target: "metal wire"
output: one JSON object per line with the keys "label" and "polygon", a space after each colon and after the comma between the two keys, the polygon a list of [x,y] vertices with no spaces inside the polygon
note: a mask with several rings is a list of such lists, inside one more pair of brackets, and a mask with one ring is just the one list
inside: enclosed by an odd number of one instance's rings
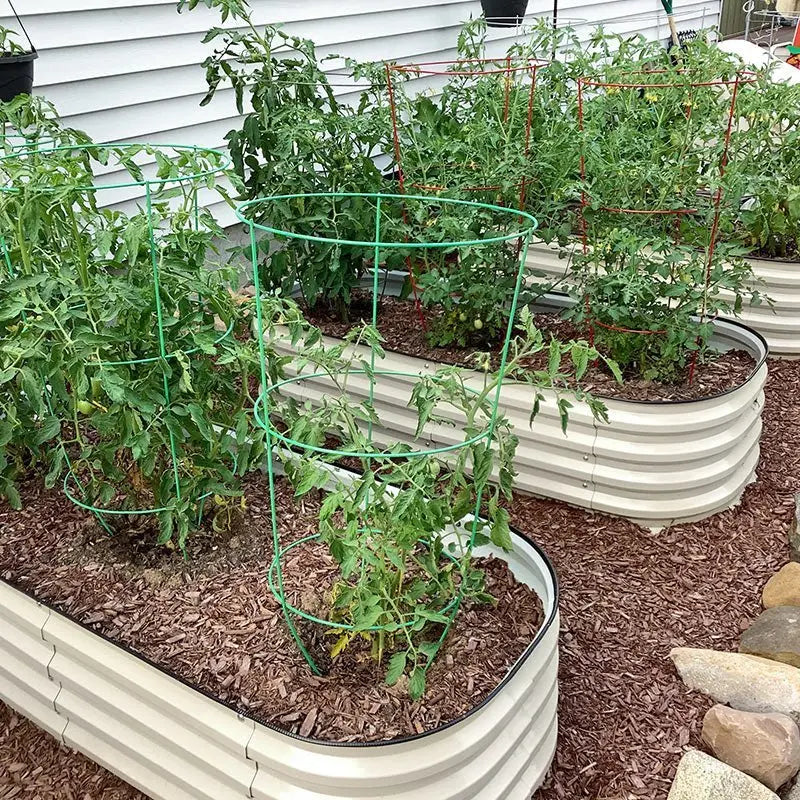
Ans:
{"label": "metal wire", "polygon": [[[490,449],[498,419],[500,395],[506,369],[530,239],[537,226],[535,218],[525,212],[491,204],[448,198],[398,194],[338,192],[283,195],[252,200],[239,206],[235,215],[248,227],[255,296],[261,383],[261,389],[254,408],[255,421],[265,432],[272,537],[274,554],[268,575],[270,589],[280,605],[289,631],[313,673],[321,674],[320,668],[304,643],[295,624],[296,617],[312,623],[343,630],[354,630],[353,626],[332,622],[305,612],[288,602],[283,577],[282,559],[295,547],[318,538],[317,533],[285,546],[281,542],[279,518],[276,504],[274,451],[277,443],[302,453],[314,453],[338,458],[354,457],[366,462],[429,457],[456,452],[484,440]],[[435,249],[469,247],[522,239],[515,285],[499,364],[497,388],[490,400],[489,418],[485,431],[453,445],[398,451],[378,447],[365,451],[354,451],[316,446],[296,440],[277,429],[270,417],[270,397],[284,387],[304,380],[331,376],[327,373],[303,374],[270,385],[266,365],[264,314],[259,275],[257,230],[278,236],[313,243],[333,243],[342,246],[371,246],[373,250],[372,281],[372,325],[377,326],[381,253],[385,250]],[[404,204],[411,200],[439,207],[443,205],[492,211],[516,225],[512,233],[489,236],[483,239],[468,239],[443,242],[432,241],[386,240],[382,237],[381,223],[384,205],[389,200]],[[299,198],[359,198],[375,201],[373,241],[357,241],[302,233],[256,222],[252,215],[256,207]],[[370,346],[369,368],[349,369],[345,375],[366,375],[369,381],[367,404],[374,414],[375,382],[382,377],[421,378],[420,373],[376,369],[376,349]],[[476,496],[468,550],[465,556],[468,560],[475,544],[486,482],[474,486]],[[464,596],[464,581],[442,611],[448,618],[441,639],[445,637],[453,623]],[[367,441],[373,445],[373,429],[370,421],[367,426]],[[388,630],[390,625],[374,625],[369,631]]]}

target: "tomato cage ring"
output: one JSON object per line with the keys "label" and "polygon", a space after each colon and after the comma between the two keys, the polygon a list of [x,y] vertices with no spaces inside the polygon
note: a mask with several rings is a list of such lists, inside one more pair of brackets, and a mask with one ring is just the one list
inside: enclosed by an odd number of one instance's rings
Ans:
{"label": "tomato cage ring", "polygon": [[[331,460],[354,456],[366,466],[376,461],[391,462],[445,456],[483,442],[490,453],[499,413],[500,394],[511,342],[528,244],[537,224],[535,218],[525,212],[490,204],[452,198],[434,198],[424,195],[342,192],[321,192],[281,195],[251,200],[237,207],[236,216],[249,230],[255,298],[261,381],[261,390],[254,406],[254,419],[266,433],[265,442],[274,558],[269,571],[270,588],[281,605],[285,622],[300,652],[313,672],[321,671],[304,643],[294,621],[298,618],[343,630],[344,626],[319,618],[309,619],[309,615],[289,602],[283,580],[282,558],[298,543],[283,545],[275,491],[276,470],[275,457],[283,451],[290,457],[324,456]],[[486,426],[464,441],[441,447],[408,448],[408,442],[398,441],[402,448],[376,447],[373,432],[377,381],[380,377],[437,380],[436,376],[377,368],[376,349],[372,344],[360,370],[349,365],[342,375],[356,375],[361,382],[357,390],[366,397],[360,404],[373,412],[362,421],[368,447],[358,450],[323,447],[295,440],[278,429],[271,418],[271,398],[283,389],[291,396],[291,387],[302,387],[302,381],[331,380],[337,389],[344,391],[329,371],[298,375],[273,384],[268,379],[263,301],[259,276],[257,231],[288,239],[342,246],[372,248],[372,326],[377,327],[382,252],[394,249],[407,252],[413,249],[436,250],[478,246],[524,239],[501,356],[497,387],[485,397],[486,407],[480,411]],[[313,230],[306,233],[257,222],[255,217],[268,216],[263,207],[302,198],[307,205],[311,197],[335,202],[339,198],[360,198],[374,204],[373,238],[369,240],[349,240]],[[383,235],[385,218],[400,220],[410,201],[430,206],[485,210],[498,214],[512,229],[509,233],[496,230],[495,222],[482,238],[471,236],[462,240],[437,241],[433,240],[410,241],[408,234]],[[477,535],[487,475],[471,485],[475,495],[468,545],[462,557],[464,566],[468,563]],[[442,640],[449,630],[461,604],[464,589],[462,584],[453,600],[445,605],[446,622]],[[374,631],[402,629],[397,622],[374,626]],[[325,382],[323,391],[330,396],[331,391]],[[317,533],[302,541],[317,540]],[[482,397],[469,388],[470,396]],[[421,439],[421,430],[412,438]],[[391,204],[397,204],[393,217]],[[374,528],[361,526],[362,532]]]}
{"label": "tomato cage ring", "polygon": [[44,137],[40,137],[34,134],[30,135],[26,135],[21,133],[6,133],[2,132],[0,135],[0,152],[7,154],[12,154],[18,151],[45,149],[51,149],[58,145],[58,141],[53,135],[48,135]]}
{"label": "tomato cage ring", "polygon": [[[449,454],[486,440],[492,433],[487,430],[456,444],[434,448],[412,449],[405,451],[369,450],[365,451],[354,451],[328,448],[292,439],[271,423],[268,411],[268,399],[274,393],[279,393],[281,389],[295,384],[330,377],[327,372],[303,373],[273,384],[261,392],[254,406],[254,417],[258,425],[264,429],[270,436],[293,451],[299,450],[310,453],[363,460],[385,460],[389,461]],[[395,370],[369,369],[351,369],[346,372],[348,376],[356,375],[395,378],[419,378],[421,373]],[[473,388],[465,387],[467,392],[477,397],[480,393]],[[437,376],[430,376],[434,382],[438,381]]]}
{"label": "tomato cage ring", "polygon": [[695,208],[661,209],[648,209],[624,208],[605,206],[601,206],[599,210],[609,213],[614,213],[640,215],[665,216],[674,215],[678,216],[699,214],[699,210]]}
{"label": "tomato cage ring", "polygon": [[[540,69],[549,65],[551,61],[532,57],[521,59],[515,59],[511,57],[500,57],[496,58],[483,58],[447,60],[401,64],[386,63],[386,72],[395,72],[416,75],[478,77],[493,75],[508,75]],[[477,65],[477,68],[470,69],[468,65]]]}
{"label": "tomato cage ring", "polygon": [[[168,362],[182,355],[195,355],[202,350],[201,346],[173,350],[168,347],[169,339],[162,306],[159,260],[156,240],[157,228],[154,219],[154,203],[159,201],[161,193],[169,193],[177,186],[189,185],[184,191],[187,216],[194,220],[188,224],[200,230],[199,189],[212,186],[215,178],[223,174],[231,164],[228,156],[217,149],[181,144],[68,142],[51,146],[18,147],[0,157],[0,197],[10,200],[24,189],[14,184],[14,175],[10,167],[17,163],[50,166],[59,174],[66,174],[64,158],[82,158],[86,172],[91,174],[92,181],[80,179],[71,184],[37,186],[28,175],[23,188],[30,191],[32,185],[41,194],[69,191],[96,195],[113,190],[144,189],[154,306],[149,312],[155,314],[158,355],[134,359],[85,360],[86,365],[95,368],[157,364],[163,364],[164,408],[170,408],[172,401],[168,378]],[[169,431],[169,445],[175,491],[175,504],[139,509],[108,509],[89,502],[86,488],[74,470],[72,461],[62,438],[59,443],[67,470],[63,483],[63,492],[76,506],[92,512],[100,524],[109,534],[113,533],[104,517],[118,515],[156,514],[175,510],[182,496],[178,464],[180,456],[174,433]],[[8,275],[13,278],[17,275],[6,235],[0,231],[0,244]],[[223,332],[213,340],[212,347],[232,335],[234,324],[232,320]],[[43,394],[51,410],[51,392],[48,382],[40,375]],[[103,174],[113,174],[122,171],[131,179],[103,181]],[[209,492],[196,499],[201,514],[203,502],[214,492]],[[155,175],[146,174],[154,165]],[[198,294],[197,301],[203,303],[202,295]],[[51,177],[43,171],[44,179]],[[23,321],[28,317],[22,312]]]}
{"label": "tomato cage ring", "polygon": [[[344,192],[329,191],[321,192],[283,194],[253,199],[239,205],[235,211],[237,218],[252,231],[258,230],[284,238],[319,243],[338,244],[346,246],[369,247],[377,248],[379,253],[381,249],[441,249],[476,246],[510,241],[532,235],[538,224],[536,218],[527,212],[494,204],[452,198],[396,193],[364,192]],[[436,206],[443,204],[496,212],[519,220],[518,227],[511,232],[480,238],[444,241],[385,241],[380,238],[380,224],[385,207],[384,201],[396,201],[400,206],[407,201],[417,201]],[[360,198],[376,201],[375,218],[377,238],[366,240],[351,240],[330,236],[300,233],[256,222],[248,213],[258,205],[290,200],[309,198]]]}
{"label": "tomato cage ring", "polygon": [[[145,188],[148,198],[152,195],[152,187],[162,188],[169,185],[202,180],[223,174],[231,165],[230,159],[224,152],[217,149],[192,145],[124,142],[102,144],[90,143],[71,143],[40,149],[22,150],[0,157],[0,172],[6,162],[26,156],[53,156],[63,153],[85,153],[100,166],[107,166],[106,162],[110,156],[132,157],[139,154],[150,155],[155,159],[157,153],[163,156],[172,151],[176,158],[198,156],[200,168],[188,173],[149,178],[144,176],[127,181],[79,184],[67,187],[77,192],[96,192],[137,187]],[[12,193],[20,191],[6,182],[0,185],[0,192]],[[130,166],[118,159],[118,167],[130,173]],[[56,192],[64,189],[64,186],[54,186],[50,191]],[[135,167],[146,167],[156,161],[140,165],[131,162]],[[47,192],[48,188],[43,186],[40,191]]]}
{"label": "tomato cage ring", "polygon": [[[76,506],[94,514],[105,529],[109,530],[104,520],[104,516],[121,517],[158,514],[177,510],[177,503],[165,506],[133,509],[110,508],[92,504],[86,501],[86,491],[79,476],[74,469],[72,462],[67,459],[68,468],[62,483],[62,489],[67,498]],[[213,491],[207,491],[196,498],[198,509],[198,524],[202,517],[204,501],[217,493]],[[233,472],[237,469],[238,461],[235,454],[232,454]],[[75,496],[76,491],[83,495],[83,500]]]}
{"label": "tomato cage ring", "polygon": [[[734,78],[722,78],[704,81],[671,82],[661,83],[654,81],[624,81],[604,80],[598,77],[586,76],[580,76],[577,83],[578,89],[582,87],[628,89],[666,89],[671,88],[680,89],[733,86],[757,82],[757,74],[751,70],[738,70]],[[673,75],[677,74],[691,76],[693,72],[684,69],[674,70],[659,69],[661,70],[635,70],[621,73],[622,78],[626,77],[643,76],[651,78],[663,75]]]}

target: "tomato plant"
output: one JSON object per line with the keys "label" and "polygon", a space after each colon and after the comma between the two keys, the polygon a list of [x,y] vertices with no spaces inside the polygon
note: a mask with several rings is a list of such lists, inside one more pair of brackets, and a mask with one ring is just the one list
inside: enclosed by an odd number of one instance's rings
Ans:
{"label": "tomato plant", "polygon": [[688,244],[680,244],[664,230],[645,230],[619,226],[594,233],[590,252],[575,257],[573,293],[575,304],[567,316],[591,326],[597,348],[619,364],[626,376],[667,383],[683,380],[689,359],[695,351],[705,354],[713,329],[712,320],[719,315],[737,315],[745,302],[759,304],[762,300],[749,265],[720,244],[708,270],[707,252]]}
{"label": "tomato plant", "polygon": [[738,213],[725,225],[724,234],[729,241],[738,242],[754,254],[774,258],[798,258],[800,235],[800,86],[771,81],[768,70],[751,77],[752,82],[742,87],[737,122],[732,141],[732,157],[726,180],[726,190],[737,202]]}
{"label": "tomato plant", "polygon": [[[205,4],[219,9],[225,19],[228,14],[240,21],[241,29],[212,28],[203,41],[218,43],[214,53],[204,61],[209,91],[202,103],[208,103],[223,84],[232,86],[240,114],[247,110],[241,127],[230,132],[226,138],[241,187],[241,199],[296,193],[381,191],[384,179],[374,157],[391,151],[388,109],[382,101],[384,81],[382,68],[330,56],[321,60],[312,41],[293,36],[272,25],[259,29],[252,23],[246,2],[210,0]],[[335,245],[311,248],[297,240],[286,240],[276,249],[273,240],[265,237],[260,243],[262,285],[290,292],[297,283],[309,308],[322,301],[346,317],[351,291],[363,273],[366,251],[356,249],[343,251]],[[305,198],[272,207],[270,220],[257,220],[280,228],[297,219],[311,223],[328,218],[334,210],[331,202],[323,197]],[[340,227],[347,227],[349,240],[363,240],[372,220],[356,197],[350,202],[338,200],[335,211]],[[343,84],[358,99],[351,102],[339,92]],[[197,1],[180,4],[196,7]]]}
{"label": "tomato plant", "polygon": [[[266,300],[267,340],[278,336],[277,323],[288,327],[298,355],[293,364],[295,373],[322,376],[328,386],[321,401],[311,402],[270,393],[270,417],[283,425],[284,462],[298,498],[318,489],[326,490],[319,517],[320,536],[338,565],[339,575],[329,599],[327,622],[335,635],[329,649],[334,658],[349,646],[366,646],[374,659],[385,665],[387,683],[394,684],[407,672],[411,696],[418,699],[425,691],[425,673],[442,646],[451,619],[461,602],[492,602],[485,590],[483,572],[472,563],[472,548],[489,542],[505,551],[512,548],[508,508],[514,476],[513,459],[517,440],[507,419],[494,414],[500,375],[487,370],[482,385],[472,390],[465,385],[462,371],[452,366],[418,378],[409,393],[408,403],[418,420],[413,441],[376,445],[368,423],[380,424],[371,400],[355,401],[347,386],[357,373],[380,384],[383,353],[380,333],[369,325],[355,326],[337,346],[325,347],[317,330],[310,329],[301,336],[299,316],[290,301]],[[604,405],[578,388],[565,389],[566,376],[561,373],[562,359],[569,359],[581,377],[589,362],[601,356],[584,342],[546,343],[527,310],[521,314],[519,335],[510,348],[508,371],[531,386],[531,424],[549,389],[566,429],[572,397],[586,402],[599,419],[606,419]],[[454,424],[461,447],[433,452],[424,444],[431,426]],[[345,477],[329,468],[345,453],[355,454],[359,468]],[[543,349],[549,349],[548,369],[535,372],[523,368],[526,360]],[[488,482],[494,472],[497,483]]]}
{"label": "tomato plant", "polygon": [[[79,503],[111,512],[159,511],[159,543],[173,542],[182,549],[207,497],[239,495],[239,477],[261,457],[261,438],[248,423],[249,380],[256,358],[246,335],[245,313],[232,299],[229,289],[239,278],[231,268],[208,269],[221,230],[207,212],[197,207],[194,192],[198,184],[211,188],[222,161],[211,151],[83,144],[21,154],[1,161],[5,191],[0,196],[0,224],[5,237],[8,272],[0,293],[0,321],[11,335],[0,342],[0,385],[3,491],[18,504],[13,480],[31,458],[46,461],[48,486],[66,476],[65,488]],[[127,213],[102,205],[102,189],[93,189],[97,169],[116,168],[133,185],[142,186],[149,174],[150,207]],[[106,525],[120,517],[101,513]],[[214,329],[220,322],[228,337]],[[191,182],[185,176],[204,176]]]}

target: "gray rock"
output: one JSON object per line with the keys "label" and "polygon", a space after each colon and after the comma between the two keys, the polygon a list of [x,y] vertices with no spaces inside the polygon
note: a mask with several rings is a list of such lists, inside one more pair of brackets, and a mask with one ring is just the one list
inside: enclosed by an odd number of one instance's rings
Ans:
{"label": "gray rock", "polygon": [[751,777],[706,754],[696,750],[690,750],[684,754],[678,766],[675,778],[667,800],[780,800],[775,793]]}
{"label": "gray rock", "polygon": [[716,701],[744,711],[786,713],[800,724],[800,669],[780,662],[740,653],[688,648],[674,648],[670,655],[683,681],[689,688],[703,692]]}
{"label": "gray rock", "polygon": [[784,800],[800,800],[800,780],[797,780],[792,786],[784,796]]}
{"label": "gray rock", "polygon": [[702,738],[718,759],[754,778],[774,791],[781,787],[800,770],[800,732],[796,723],[785,714],[767,714],[741,711],[717,704],[708,711],[703,721]]}
{"label": "gray rock", "polygon": [[800,606],[779,606],[764,610],[741,636],[739,652],[758,656],[800,667]]}

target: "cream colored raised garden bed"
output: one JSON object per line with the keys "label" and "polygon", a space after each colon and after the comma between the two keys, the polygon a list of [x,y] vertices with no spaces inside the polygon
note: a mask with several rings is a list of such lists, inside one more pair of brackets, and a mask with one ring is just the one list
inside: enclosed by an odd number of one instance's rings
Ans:
{"label": "cream colored raised garden bed", "polygon": [[527,254],[526,266],[532,280],[554,290],[563,291],[567,285],[573,256],[580,244],[576,242],[571,243],[563,249],[556,243],[547,244],[541,241],[533,241],[529,246]]}
{"label": "cream colored raised garden bed", "polygon": [[[577,403],[571,410],[567,434],[563,435],[554,401],[543,403],[532,427],[529,423],[533,397],[529,386],[511,381],[503,387],[501,406],[519,438],[516,462],[518,490],[564,501],[578,506],[628,517],[646,526],[657,527],[707,517],[735,504],[754,475],[758,461],[766,366],[766,344],[758,334],[735,322],[719,321],[711,345],[721,350],[740,348],[750,352],[757,365],[748,382],[716,397],[687,402],[647,402],[607,399],[610,424],[596,422],[586,407]],[[408,404],[414,377],[381,378],[375,388],[375,407],[384,430],[374,430],[376,441],[412,440],[418,415]],[[419,374],[435,372],[442,365],[389,351],[378,366],[382,370]],[[333,389],[326,377],[295,382],[281,391],[314,403]],[[448,445],[461,441],[457,416],[451,416],[455,426],[426,427],[431,446]],[[360,401],[367,397],[368,384],[364,376],[350,377],[347,390]],[[563,295],[547,295],[537,310],[557,310],[569,302]],[[468,383],[477,388],[482,385],[482,374],[468,370]],[[401,276],[389,277],[387,292],[399,289]],[[287,343],[281,347],[287,354],[292,351]]]}
{"label": "cream colored raised garden bed", "polygon": [[752,265],[754,274],[763,282],[759,289],[773,300],[773,307],[766,304],[744,308],[741,314],[741,320],[760,333],[766,340],[769,346],[770,355],[790,357],[800,357],[800,262],[769,259],[747,258]]}
{"label": "cream colored raised garden bed", "polygon": [[[554,570],[542,552],[521,535],[515,535],[515,552],[503,555],[517,578],[533,587],[542,599],[546,623],[495,691],[479,707],[445,727],[404,740],[366,745],[333,745],[293,736],[251,720],[12,587],[0,580],[0,698],[68,745],[87,755],[156,800],[225,800],[250,797],[260,800],[420,800],[425,797],[440,800],[528,800],[547,772],[555,751],[558,653],[558,594]],[[491,548],[482,548],[477,554],[491,554]]]}
{"label": "cream colored raised garden bed", "polygon": [[[769,355],[783,357],[800,357],[800,262],[772,259],[748,258],[754,274],[760,281],[759,290],[774,301],[772,306],[766,303],[755,306],[745,306],[738,318],[764,337],[769,347]],[[530,245],[526,264],[529,270],[535,271],[534,279],[546,286],[561,289],[568,284],[572,254],[579,244],[573,244],[566,248],[536,242]]]}

